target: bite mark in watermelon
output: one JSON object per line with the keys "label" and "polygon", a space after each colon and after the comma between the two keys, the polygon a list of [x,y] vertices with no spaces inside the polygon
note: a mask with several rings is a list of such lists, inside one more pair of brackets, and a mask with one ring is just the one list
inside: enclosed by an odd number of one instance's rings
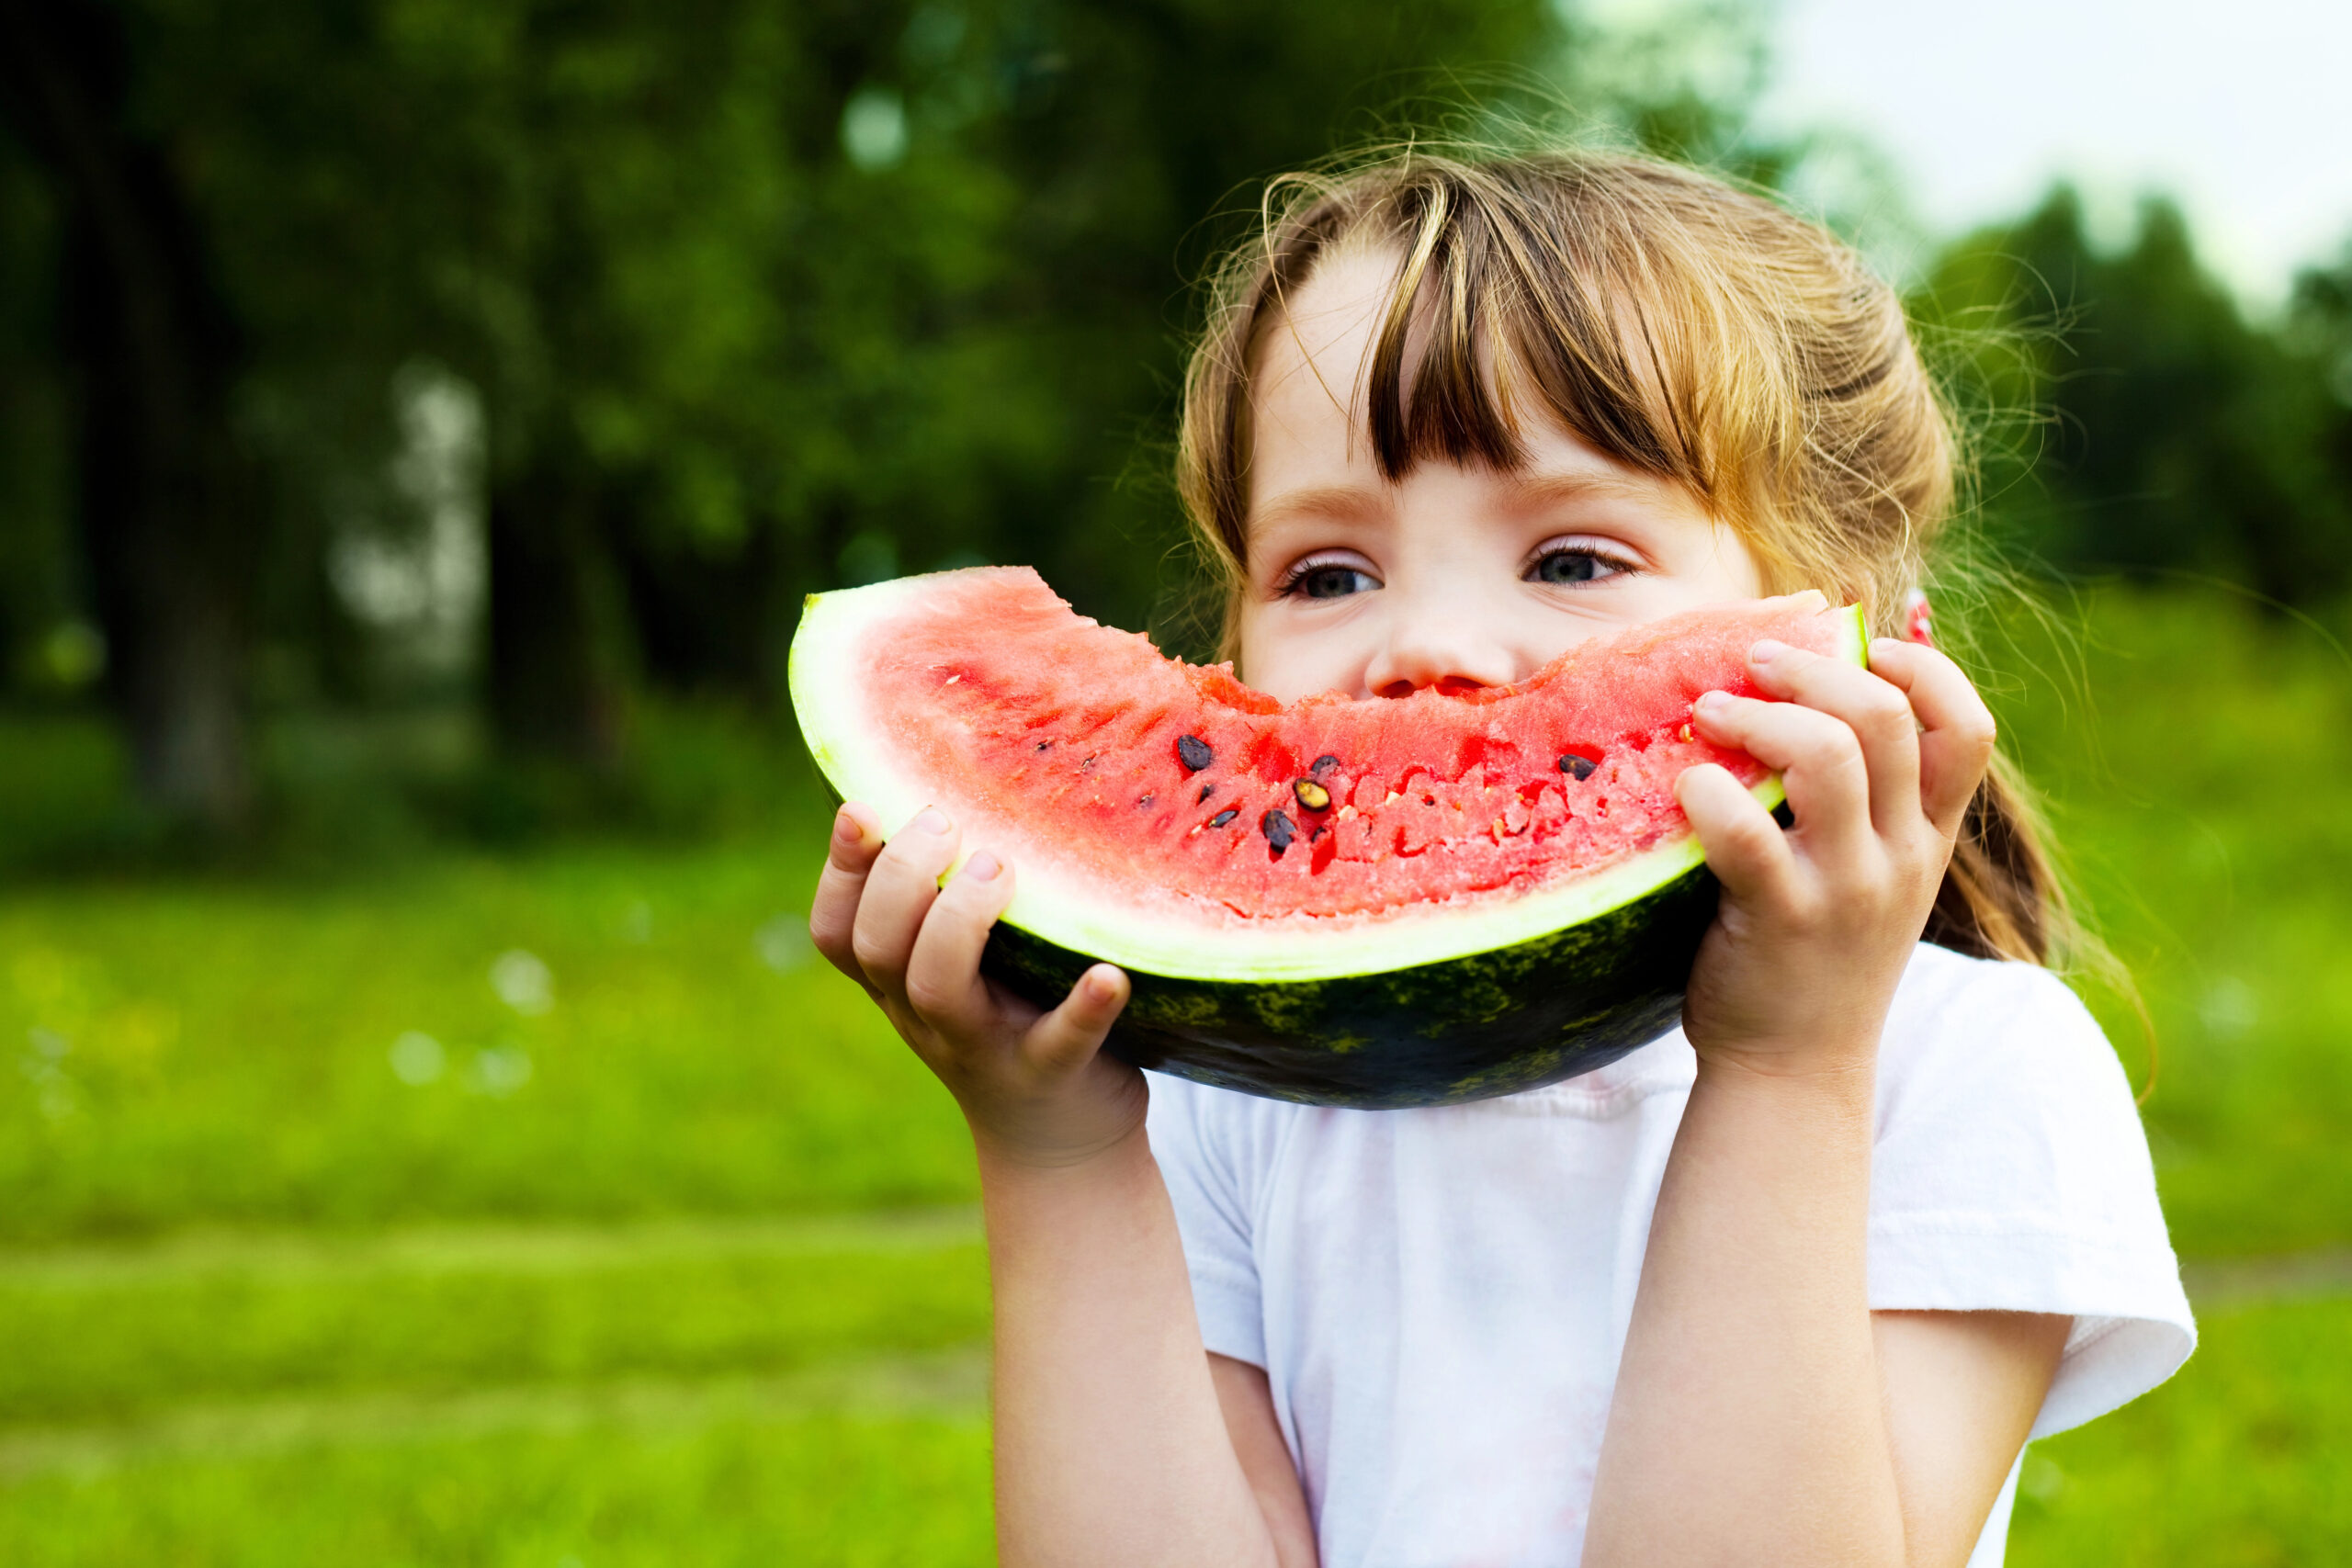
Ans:
{"label": "bite mark in watermelon", "polygon": [[982,567],[811,596],[792,649],[790,689],[806,739],[832,785],[897,824],[934,803],[960,823],[967,852],[987,847],[1017,866],[1016,896],[990,938],[983,969],[1041,1005],[1053,1006],[1093,961],[1111,961],[1130,974],[1134,994],[1107,1047],[1134,1063],[1264,1095],[1364,1108],[1437,1104],[1513,1091],[1598,1066],[1670,1028],[1717,892],[1671,787],[1688,765],[1717,761],[1776,806],[1780,782],[1749,756],[1713,746],[1690,730],[1690,704],[1708,689],[1754,695],[1746,650],[1766,636],[1862,662],[1860,616],[1810,594],[1701,610],[1581,644],[1517,685],[1363,701],[1330,693],[1285,705],[1215,667],[1167,660],[1145,638],[1078,616],[1030,570]]}

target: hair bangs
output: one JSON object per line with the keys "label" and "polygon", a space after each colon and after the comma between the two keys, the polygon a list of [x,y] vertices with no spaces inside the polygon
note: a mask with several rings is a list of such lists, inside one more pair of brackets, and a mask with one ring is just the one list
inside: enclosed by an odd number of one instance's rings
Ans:
{"label": "hair bangs", "polygon": [[1707,494],[1713,480],[1689,435],[1690,423],[1674,389],[1692,383],[1693,367],[1670,364],[1668,355],[1688,347],[1688,334],[1657,331],[1653,323],[1674,313],[1657,297],[1657,276],[1630,276],[1598,235],[1561,233],[1556,213],[1532,211],[1504,181],[1464,180],[1459,169],[1442,169],[1405,183],[1379,210],[1360,213],[1352,233],[1326,241],[1367,240],[1399,252],[1399,265],[1367,369],[1367,421],[1374,456],[1384,477],[1396,480],[1430,458],[1509,471],[1524,467],[1526,418],[1548,418],[1611,457]]}

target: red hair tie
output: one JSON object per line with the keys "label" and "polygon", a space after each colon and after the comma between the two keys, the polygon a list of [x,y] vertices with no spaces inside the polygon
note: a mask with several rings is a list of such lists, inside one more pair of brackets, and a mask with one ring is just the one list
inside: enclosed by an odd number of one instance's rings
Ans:
{"label": "red hair tie", "polygon": [[1905,640],[1931,649],[1935,647],[1932,632],[1932,617],[1928,601],[1923,590],[1914,586],[1906,594],[1904,608],[1903,636]]}

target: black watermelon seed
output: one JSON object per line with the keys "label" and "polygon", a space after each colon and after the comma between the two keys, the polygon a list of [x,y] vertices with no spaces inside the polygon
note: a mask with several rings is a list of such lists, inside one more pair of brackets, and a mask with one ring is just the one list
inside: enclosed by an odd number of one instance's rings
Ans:
{"label": "black watermelon seed", "polygon": [[1036,743],[1035,750],[1040,753],[1053,747],[1054,742],[1049,739]]}
{"label": "black watermelon seed", "polygon": [[1196,799],[1196,804],[1204,802],[1215,793],[1216,787],[1215,783],[1205,783],[1201,787]]}
{"label": "black watermelon seed", "polygon": [[1152,793],[1147,793],[1137,799],[1136,805],[1138,808],[1149,807],[1155,797]]}
{"label": "black watermelon seed", "polygon": [[1278,809],[1270,809],[1261,818],[1260,826],[1277,857],[1286,849],[1297,835],[1295,826],[1284,813]]}
{"label": "black watermelon seed", "polygon": [[1577,753],[1572,752],[1563,754],[1557,759],[1558,771],[1572,775],[1577,782],[1589,778],[1596,769],[1597,763],[1594,760]]}
{"label": "black watermelon seed", "polygon": [[1214,828],[1225,827],[1239,815],[1238,807],[1228,807],[1210,819],[1208,826]]}
{"label": "black watermelon seed", "polygon": [[1324,786],[1309,778],[1303,778],[1294,782],[1293,791],[1301,805],[1308,810],[1322,811],[1330,806],[1330,795]]}
{"label": "black watermelon seed", "polygon": [[1325,754],[1316,759],[1310,766],[1309,772],[1310,775],[1318,778],[1338,768],[1340,764],[1336,755]]}
{"label": "black watermelon seed", "polygon": [[1180,760],[1189,772],[1198,773],[1211,766],[1215,759],[1213,749],[1196,736],[1186,735],[1179,738],[1176,744]]}

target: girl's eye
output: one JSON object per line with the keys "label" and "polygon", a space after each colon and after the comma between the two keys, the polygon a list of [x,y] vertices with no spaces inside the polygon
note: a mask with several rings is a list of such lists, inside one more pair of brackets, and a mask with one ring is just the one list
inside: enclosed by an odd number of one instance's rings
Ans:
{"label": "girl's eye", "polygon": [[1311,563],[1290,576],[1282,590],[1284,594],[1314,599],[1336,598],[1375,590],[1381,586],[1377,579],[1358,568],[1332,563]]}
{"label": "girl's eye", "polygon": [[1546,552],[1528,569],[1524,580],[1547,584],[1563,585],[1589,582],[1622,574],[1628,568],[1585,547],[1566,547]]}

